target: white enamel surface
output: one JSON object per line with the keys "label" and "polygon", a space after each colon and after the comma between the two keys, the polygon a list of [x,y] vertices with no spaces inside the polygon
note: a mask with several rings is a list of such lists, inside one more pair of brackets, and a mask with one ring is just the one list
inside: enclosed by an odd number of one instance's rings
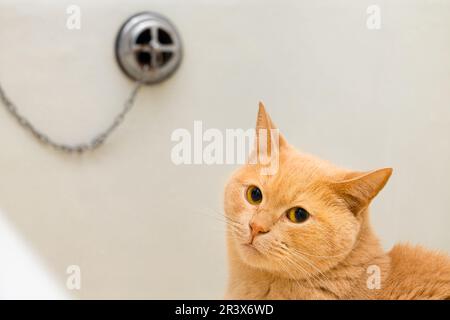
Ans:
{"label": "white enamel surface", "polygon": [[0,250],[2,258],[0,277],[0,299],[66,299],[70,296],[60,284],[48,270],[43,262],[32,249],[21,237],[8,222],[4,213],[0,211]]}
{"label": "white enamel surface", "polygon": [[[120,26],[131,14],[151,10],[164,14],[178,27],[184,44],[184,61],[174,76],[162,84],[142,89],[135,106],[123,124],[100,150],[83,156],[70,156],[57,153],[39,144],[0,107],[0,208],[7,223],[0,226],[6,231],[0,238],[0,280],[8,271],[15,280],[20,274],[44,265],[52,286],[65,288],[67,265],[80,265],[82,273],[82,290],[63,293],[78,298],[222,298],[226,281],[226,256],[222,222],[216,217],[222,209],[223,186],[233,166],[175,166],[170,159],[172,131],[178,128],[193,129],[193,120],[202,120],[205,128],[249,128],[254,125],[258,100],[263,99],[273,118],[292,144],[343,166],[365,170],[391,165],[395,170],[391,182],[373,203],[372,216],[375,227],[386,248],[401,240],[450,251],[450,145],[448,141],[450,136],[450,5],[444,1],[377,1],[382,10],[382,27],[378,32],[366,29],[366,8],[372,1],[222,1],[142,0],[62,1],[0,0],[0,80],[10,97],[35,124],[60,141],[75,142],[86,140],[108,124],[118,111],[133,85],[121,72],[114,59],[113,42]],[[66,7],[71,4],[78,4],[82,11],[81,31],[71,31],[66,28]],[[19,252],[35,256],[15,268],[3,259],[11,259],[12,239],[20,240]],[[0,297],[16,297],[19,292],[3,281],[0,285]],[[56,296],[50,290],[45,296]]]}

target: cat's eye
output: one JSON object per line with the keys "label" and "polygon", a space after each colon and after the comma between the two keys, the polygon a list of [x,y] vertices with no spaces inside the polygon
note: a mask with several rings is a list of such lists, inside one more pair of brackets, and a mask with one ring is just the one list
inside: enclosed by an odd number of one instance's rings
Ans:
{"label": "cat's eye", "polygon": [[263,198],[261,190],[258,187],[254,186],[249,186],[246,192],[246,198],[248,202],[254,205],[260,204]]}
{"label": "cat's eye", "polygon": [[306,221],[309,217],[310,216],[308,212],[304,209],[300,207],[296,207],[289,209],[287,212],[287,216],[290,221],[296,223],[302,223]]}

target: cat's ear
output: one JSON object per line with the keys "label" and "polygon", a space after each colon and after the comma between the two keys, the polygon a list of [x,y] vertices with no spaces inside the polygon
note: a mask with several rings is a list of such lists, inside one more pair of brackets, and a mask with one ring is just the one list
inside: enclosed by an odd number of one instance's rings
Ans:
{"label": "cat's ear", "polygon": [[[268,113],[266,112],[265,107],[262,101],[260,101],[259,106],[256,124],[256,145],[259,146],[263,145],[267,145],[269,149],[269,155],[270,153],[270,148],[272,144],[272,139],[278,140],[278,145],[280,148],[287,145],[286,141],[272,121]],[[260,143],[261,139],[268,143]]]}
{"label": "cat's ear", "polygon": [[332,185],[335,190],[342,198],[346,203],[349,209],[356,215],[363,211],[369,205],[371,201],[383,188],[386,184],[392,173],[392,168],[385,168],[365,173],[352,173],[347,175],[345,180],[333,183]]}

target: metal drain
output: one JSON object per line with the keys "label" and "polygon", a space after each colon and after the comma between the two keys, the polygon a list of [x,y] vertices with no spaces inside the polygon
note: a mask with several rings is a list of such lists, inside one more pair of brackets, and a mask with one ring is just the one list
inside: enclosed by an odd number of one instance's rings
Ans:
{"label": "metal drain", "polygon": [[157,13],[149,12],[144,12],[135,15],[128,19],[123,25],[119,31],[116,41],[116,57],[120,67],[126,75],[134,80],[139,80],[147,84],[151,84],[161,82],[175,72],[181,61],[182,57],[182,46],[180,37],[174,25],[166,18]]}

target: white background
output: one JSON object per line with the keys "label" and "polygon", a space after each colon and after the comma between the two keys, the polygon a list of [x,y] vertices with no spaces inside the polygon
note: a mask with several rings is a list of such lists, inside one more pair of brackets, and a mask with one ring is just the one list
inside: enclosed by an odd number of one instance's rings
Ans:
{"label": "white background", "polygon": [[[397,241],[409,241],[450,252],[450,89],[450,2],[408,0],[384,1],[195,1],[191,0],[63,1],[0,0],[0,81],[10,96],[35,125],[60,141],[83,142],[106,126],[120,109],[133,84],[121,73],[114,59],[113,44],[120,25],[131,15],[141,11],[152,10],[166,15],[178,27],[184,43],[184,59],[178,72],[167,82],[141,90],[135,106],[121,127],[102,148],[90,154],[75,156],[61,154],[39,144],[12,119],[4,108],[0,108],[0,206],[3,231],[0,236],[0,274],[22,281],[23,292],[33,287],[32,295],[84,298],[222,298],[226,281],[226,262],[223,225],[217,217],[222,210],[223,186],[234,166],[175,166],[170,160],[171,134],[177,128],[193,129],[193,120],[202,120],[206,128],[251,128],[255,121],[258,100],[263,99],[272,117],[293,145],[343,166],[363,170],[392,165],[395,171],[387,187],[373,203],[372,221],[387,250]],[[82,272],[82,290],[69,293],[65,288],[67,265],[80,265]],[[71,31],[66,28],[66,7],[71,4],[79,5],[82,11],[81,30]],[[372,4],[381,6],[381,30],[368,30],[366,8]],[[17,297],[13,282],[1,280],[0,288],[1,297]]]}

